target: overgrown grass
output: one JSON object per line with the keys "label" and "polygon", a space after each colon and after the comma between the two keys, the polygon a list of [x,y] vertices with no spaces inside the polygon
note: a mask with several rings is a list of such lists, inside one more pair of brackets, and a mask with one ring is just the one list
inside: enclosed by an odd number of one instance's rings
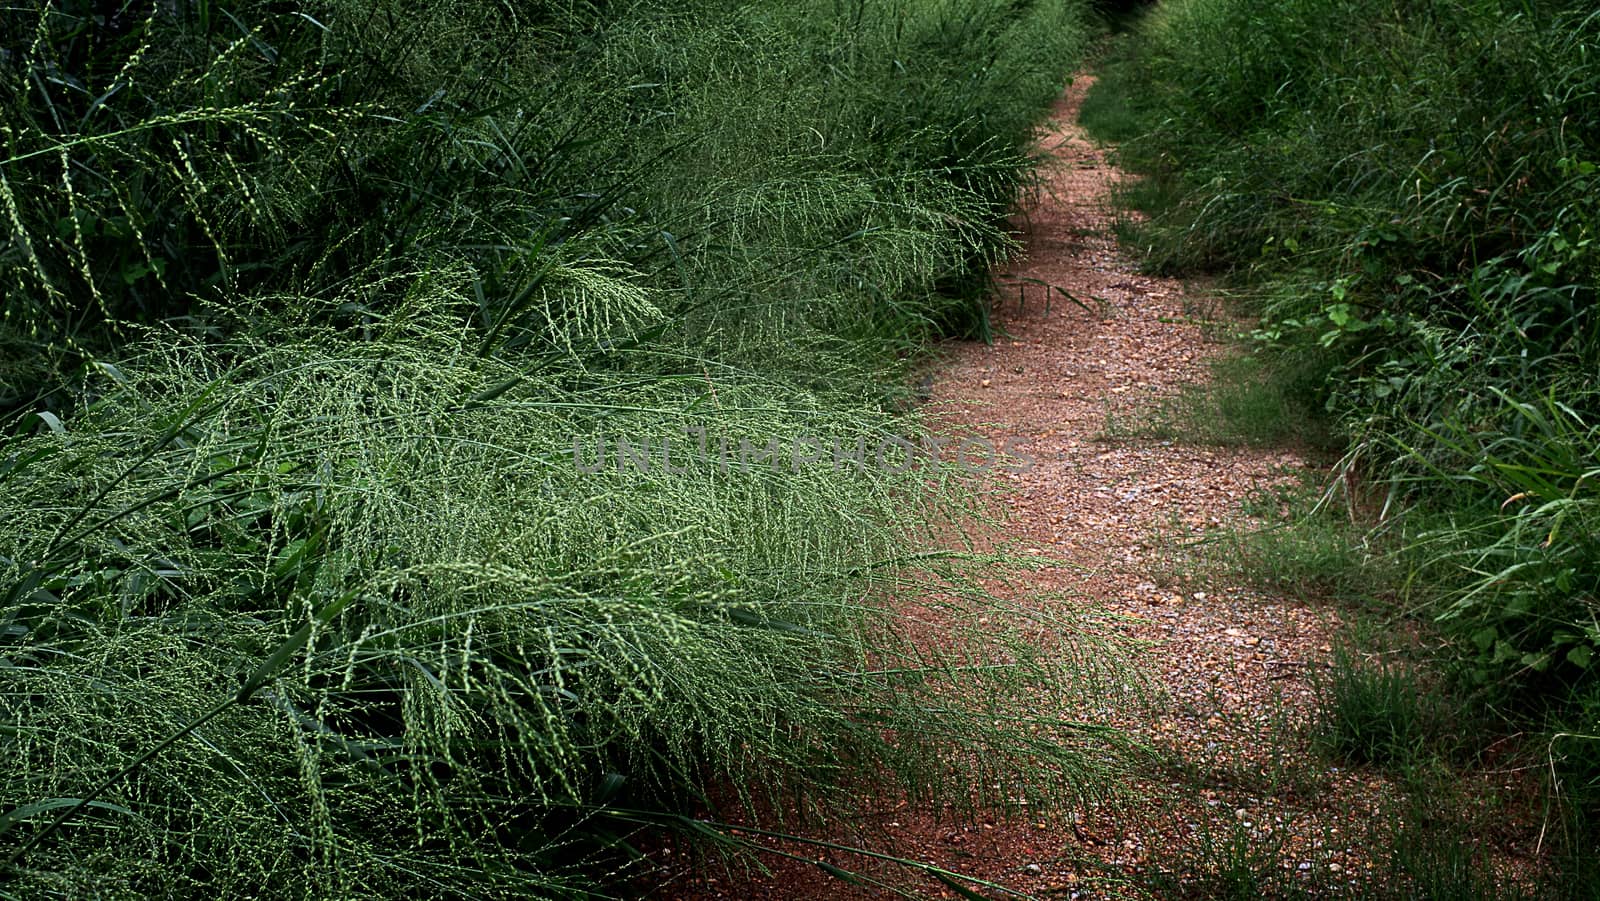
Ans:
{"label": "overgrown grass", "polygon": [[1399,769],[1424,765],[1430,756],[1449,757],[1468,720],[1460,710],[1448,709],[1449,692],[1429,683],[1413,663],[1380,655],[1365,656],[1348,647],[1336,648],[1325,668],[1313,674],[1320,719],[1317,741],[1327,754],[1358,764],[1372,764]]}
{"label": "overgrown grass", "polygon": [[[1358,613],[1389,605],[1406,577],[1381,544],[1365,542],[1366,532],[1353,517],[1345,483],[1326,484],[1317,477],[1303,472],[1270,486],[1252,489],[1242,500],[1236,515],[1197,537],[1187,527],[1176,527],[1160,566],[1152,575],[1169,584],[1183,583],[1195,588],[1221,581],[1250,584],[1269,592],[1320,602],[1338,602],[1342,610]],[[1174,440],[1197,440],[1193,434],[1174,430]]]}
{"label": "overgrown grass", "polygon": [[[14,896],[296,894],[307,897],[591,896],[641,864],[628,838],[642,822],[710,835],[692,816],[714,787],[733,786],[735,804],[828,817],[864,790],[1004,806],[1020,780],[1036,802],[1100,791],[1114,740],[1092,725],[1042,720],[1025,699],[1081,691],[1109,661],[1091,623],[1004,607],[970,578],[983,563],[935,544],[969,507],[952,471],[875,466],[875,453],[921,428],[895,405],[912,357],[933,335],[981,329],[980,298],[956,292],[1011,248],[1003,217],[1031,169],[1025,142],[1081,48],[1083,11],[1075,4],[937,0],[807,6],[762,2],[583,4],[256,2],[105,4],[60,0],[0,16],[0,402],[6,410],[0,456],[0,713],[0,867]],[[950,638],[931,644],[886,604],[895,594],[919,597]],[[1046,650],[1031,638],[1044,626],[1065,640]]]}
{"label": "overgrown grass", "polygon": [[1211,364],[1211,377],[1207,382],[1186,386],[1153,406],[1130,414],[1109,413],[1105,434],[1112,439],[1130,438],[1191,441],[1224,446],[1297,446],[1314,454],[1327,454],[1337,446],[1326,417],[1309,407],[1307,400],[1319,390],[1327,373],[1327,362],[1316,358],[1300,359],[1243,354],[1220,357]]}
{"label": "overgrown grass", "polygon": [[[1600,559],[1590,537],[1599,408],[1591,382],[1600,360],[1595,294],[1600,275],[1596,241],[1600,72],[1594,57],[1600,20],[1590,3],[1433,0],[1421,3],[1234,0],[1183,0],[1159,6],[1115,52],[1088,107],[1087,125],[1122,140],[1119,158],[1145,176],[1121,198],[1143,212],[1124,227],[1151,267],[1170,272],[1220,272],[1255,297],[1253,344],[1267,355],[1318,354],[1330,377],[1306,400],[1332,415],[1348,450],[1338,471],[1367,485],[1378,500],[1361,542],[1387,549],[1403,574],[1400,611],[1434,623],[1454,652],[1440,664],[1498,703],[1512,729],[1595,736],[1596,598],[1600,598]],[[1563,787],[1592,785],[1600,743],[1586,738],[1557,741],[1551,790],[1581,818],[1594,818],[1594,799]]]}

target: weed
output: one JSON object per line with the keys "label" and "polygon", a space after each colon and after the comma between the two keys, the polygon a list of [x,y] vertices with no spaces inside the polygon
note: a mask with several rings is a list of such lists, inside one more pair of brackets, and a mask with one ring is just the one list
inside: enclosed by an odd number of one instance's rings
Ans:
{"label": "weed", "polygon": [[1460,723],[1449,716],[1434,686],[1428,686],[1414,667],[1378,656],[1363,656],[1344,646],[1337,647],[1325,667],[1314,672],[1313,683],[1318,705],[1317,744],[1323,751],[1341,760],[1359,764],[1373,764],[1401,769],[1422,764],[1428,752],[1436,751],[1445,737],[1455,734]]}

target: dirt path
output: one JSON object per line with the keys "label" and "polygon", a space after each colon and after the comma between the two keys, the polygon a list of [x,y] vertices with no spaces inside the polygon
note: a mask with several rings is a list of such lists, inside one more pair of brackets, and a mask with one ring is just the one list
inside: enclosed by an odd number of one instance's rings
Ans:
{"label": "dirt path", "polygon": [[[1086,898],[1138,896],[1153,870],[1172,873],[1174,862],[1189,854],[1196,873],[1169,878],[1190,881],[1227,862],[1205,860],[1228,841],[1245,836],[1254,854],[1268,854],[1288,877],[1340,881],[1365,864],[1354,854],[1360,822],[1371,820],[1383,785],[1371,777],[1302,766],[1307,751],[1292,734],[1310,709],[1304,664],[1328,649],[1331,624],[1327,612],[1225,583],[1193,589],[1151,575],[1170,568],[1171,545],[1237,520],[1241,501],[1251,489],[1289,481],[1305,462],[1286,452],[1187,446],[1161,441],[1106,441],[1107,408],[1137,409],[1207,375],[1206,360],[1223,350],[1188,313],[1181,284],[1140,274],[1111,236],[1108,191],[1119,173],[1076,125],[1077,108],[1093,79],[1078,78],[1058,105],[1040,146],[1056,159],[1024,220],[1027,254],[999,279],[1014,286],[997,312],[998,340],[954,346],[934,381],[932,402],[961,424],[996,435],[1024,437],[1037,465],[1008,477],[1009,535],[1025,552],[1060,562],[1035,576],[1035,587],[1065,591],[1130,617],[1129,634],[1156,643],[1141,661],[1163,692],[1153,711],[1122,717],[1121,726],[1174,761],[1170,769],[1153,765],[1130,806],[1082,810],[1071,824],[985,821],[961,824],[897,805],[863,814],[862,832],[889,837],[896,853],[984,878],[1033,895]],[[875,897],[802,864],[779,862],[771,876],[696,878],[662,890],[666,897],[803,899]],[[1041,282],[1062,288],[1091,308],[1086,310],[1056,294],[1047,311]],[[929,880],[928,895],[956,897]]]}

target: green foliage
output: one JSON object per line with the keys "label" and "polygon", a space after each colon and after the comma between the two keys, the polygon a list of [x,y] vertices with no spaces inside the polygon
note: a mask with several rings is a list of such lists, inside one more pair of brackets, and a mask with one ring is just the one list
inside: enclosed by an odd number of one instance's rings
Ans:
{"label": "green foliage", "polygon": [[1348,482],[1325,484],[1303,472],[1299,480],[1251,490],[1240,505],[1243,516],[1197,538],[1177,543],[1185,552],[1167,578],[1188,583],[1222,580],[1248,582],[1270,592],[1315,600],[1331,600],[1347,603],[1351,612],[1358,612],[1376,598],[1390,598],[1398,589],[1404,575],[1380,546],[1370,543],[1352,516]]}
{"label": "green foliage", "polygon": [[1161,260],[1248,268],[1267,283],[1256,341],[1277,349],[1316,348],[1333,357],[1336,377],[1322,397],[1343,419],[1365,465],[1393,478],[1402,498],[1449,509],[1453,524],[1417,546],[1448,547],[1464,576],[1459,594],[1440,600],[1439,614],[1485,650],[1485,679],[1550,668],[1571,648],[1570,667],[1585,670],[1596,566],[1586,538],[1546,541],[1557,522],[1574,521],[1556,537],[1584,534],[1595,393],[1586,386],[1600,353],[1594,337],[1593,177],[1589,141],[1600,121],[1589,54],[1598,20],[1587,10],[1448,0],[1417,6],[1200,0],[1165,6],[1148,20],[1126,70],[1149,73],[1156,87],[1142,108],[1148,130],[1125,150],[1130,159],[1185,184],[1179,203],[1158,211],[1150,232]]}
{"label": "green foliage", "polygon": [[1141,124],[1119,151],[1148,181],[1123,195],[1148,215],[1128,227],[1154,267],[1177,271],[1222,270],[1251,289],[1261,319],[1253,340],[1269,354],[1316,351],[1330,360],[1330,378],[1314,401],[1338,420],[1350,447],[1340,471],[1375,483],[1383,500],[1373,542],[1395,550],[1395,561],[1408,572],[1408,609],[1437,623],[1456,651],[1456,668],[1540,728],[1595,734],[1592,707],[1600,579],[1594,487],[1600,395],[1592,387],[1600,356],[1597,162],[1600,158],[1600,17],[1591,4],[1560,0],[1356,0],[1180,0],[1152,10],[1107,73],[1108,98],[1146,86],[1125,112]]}
{"label": "green foliage", "polygon": [[113,342],[127,320],[173,320],[201,333],[214,326],[194,308],[240,296],[327,295],[361,283],[356,313],[382,316],[397,297],[396,273],[467,264],[478,282],[472,311],[499,341],[540,345],[541,319],[588,321],[593,311],[544,306],[568,265],[622,261],[671,295],[672,311],[706,334],[755,316],[783,329],[791,318],[904,323],[909,335],[974,316],[974,298],[928,297],[1009,247],[1002,217],[1029,164],[1022,151],[1031,123],[1060,86],[1061,60],[1075,53],[1081,32],[1073,3],[1041,3],[1020,11],[982,0],[794,11],[777,4],[704,3],[693,13],[640,8],[527,7],[464,1],[414,9],[330,0],[291,5],[239,0],[96,18],[76,3],[6,18],[1,102],[7,122],[0,194],[8,235],[0,282],[23,303],[7,307],[5,397],[16,404]]}
{"label": "green foliage", "polygon": [[1140,105],[1143,95],[1143,86],[1132,68],[1135,64],[1130,55],[1133,38],[1125,33],[1110,36],[1106,40],[1096,69],[1097,79],[1086,94],[1079,110],[1079,123],[1093,139],[1102,143],[1113,145],[1141,136],[1146,130],[1145,114]]}
{"label": "green foliage", "polygon": [[[8,891],[29,896],[295,893],[307,897],[587,896],[640,864],[629,838],[640,822],[673,824],[732,787],[734,804],[823,816],[867,789],[999,806],[1098,791],[1111,739],[1093,726],[1040,720],[1027,699],[1080,691],[1110,659],[1084,622],[1005,608],[969,577],[983,562],[930,549],[935,526],[969,511],[953,472],[776,463],[748,468],[662,459],[708,442],[819,437],[876,446],[920,427],[892,410],[909,354],[936,333],[978,322],[976,298],[949,294],[1012,247],[1003,216],[1031,168],[1024,142],[1082,41],[1076,4],[940,0],[806,7],[775,3],[504,4],[246,0],[115,5],[66,0],[0,16],[0,402],[9,412],[0,451],[0,752],[0,848]],[[651,440],[652,467],[580,467],[597,440]],[[917,595],[950,635],[937,643],[885,607],[889,595]]]}
{"label": "green foliage", "polygon": [[1288,898],[1307,897],[1309,892],[1279,865],[1277,849],[1256,839],[1244,824],[1236,822],[1218,827],[1210,826],[1201,836],[1194,881],[1178,893],[1183,896],[1243,900],[1270,896]]}
{"label": "green foliage", "polygon": [[1291,852],[1281,834],[1260,834],[1231,810],[1207,810],[1199,824],[1190,824],[1190,833],[1181,853],[1172,848],[1157,849],[1157,866],[1138,880],[1150,897],[1188,899],[1229,899],[1233,901],[1266,898],[1297,899],[1317,897],[1342,897],[1351,893],[1319,869],[1314,875],[1285,865]]}
{"label": "green foliage", "polygon": [[1428,684],[1416,666],[1380,655],[1366,657],[1347,647],[1338,647],[1325,669],[1314,674],[1314,688],[1318,697],[1318,744],[1336,758],[1355,763],[1368,763],[1403,770],[1426,763],[1428,754],[1448,753],[1443,745],[1454,735],[1459,735],[1460,717],[1450,710],[1438,686]]}
{"label": "green foliage", "polygon": [[[9,715],[29,726],[9,737],[11,803],[78,795],[133,754],[231,694],[286,641],[289,651],[262,691],[104,797],[137,813],[117,829],[159,846],[144,856],[51,872],[99,838],[78,828],[23,863],[34,879],[108,881],[155,894],[197,889],[182,875],[197,865],[249,887],[291,870],[312,879],[311,894],[394,893],[449,876],[468,895],[507,883],[506,867],[533,889],[552,877],[562,810],[597,806],[609,784],[635,804],[676,804],[695,797],[709,778],[727,778],[751,792],[794,792],[821,803],[872,771],[916,794],[947,790],[929,778],[946,773],[960,786],[994,784],[1006,753],[1053,758],[1068,782],[1041,781],[1045,794],[1085,779],[1082,739],[1065,732],[1054,750],[1030,752],[930,694],[954,679],[981,698],[1013,680],[1069,677],[1059,661],[1021,657],[1000,634],[977,635],[959,659],[919,651],[868,595],[940,584],[938,561],[899,560],[897,535],[928,515],[911,503],[916,474],[885,480],[830,468],[580,473],[571,459],[574,434],[678,434],[705,385],[594,374],[588,386],[479,360],[464,329],[397,332],[354,343],[338,337],[209,347],[181,340],[125,362],[126,383],[107,385],[70,427],[33,438],[7,471],[5,513],[17,526],[0,554],[8,563]],[[755,436],[803,429],[884,431],[885,416],[817,409],[814,397],[732,377],[721,388],[712,427]],[[243,805],[254,824],[250,838],[214,834]],[[945,606],[954,629],[978,609],[955,596]],[[1004,647],[1012,666],[992,672],[971,666]],[[508,830],[544,836],[550,847],[518,848]],[[896,729],[911,729],[938,742],[891,742]],[[73,486],[96,496],[73,503]]]}
{"label": "green foliage", "polygon": [[1600,645],[1600,627],[1595,620],[1600,584],[1600,499],[1597,487],[1600,434],[1577,409],[1586,406],[1583,395],[1568,395],[1577,407],[1551,394],[1532,404],[1502,398],[1514,416],[1486,429],[1451,418],[1432,434],[1423,477],[1449,486],[1461,499],[1451,517],[1418,532],[1411,552],[1426,556],[1425,566],[1454,573],[1455,584],[1439,598],[1439,620],[1467,631],[1476,680],[1482,682],[1508,680],[1539,687],[1586,684]]}
{"label": "green foliage", "polygon": [[1211,379],[1204,384],[1185,386],[1130,422],[1112,415],[1106,431],[1110,437],[1174,439],[1226,446],[1240,445],[1264,447],[1298,446],[1311,452],[1325,452],[1335,445],[1325,416],[1319,416],[1312,399],[1321,391],[1330,363],[1326,355],[1308,350],[1273,354],[1243,354],[1219,358],[1211,364]]}

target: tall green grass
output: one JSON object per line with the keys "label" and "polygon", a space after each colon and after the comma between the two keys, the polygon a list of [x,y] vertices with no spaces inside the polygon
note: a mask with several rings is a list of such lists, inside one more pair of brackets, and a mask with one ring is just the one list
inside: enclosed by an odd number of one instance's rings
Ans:
{"label": "tall green grass", "polygon": [[[1313,400],[1349,442],[1341,472],[1374,486],[1377,538],[1411,573],[1404,608],[1436,623],[1453,645],[1459,670],[1503,713],[1564,734],[1593,736],[1600,567],[1593,518],[1600,335],[1597,326],[1600,130],[1600,19],[1591,4],[1550,0],[1429,0],[1425,2],[1294,0],[1180,0],[1154,9],[1108,70],[1102,103],[1123,110],[1103,123],[1126,139],[1118,152],[1147,177],[1124,197],[1147,215],[1126,225],[1153,267],[1176,271],[1223,270],[1255,298],[1254,344],[1266,355],[1325,358],[1326,382]],[[1561,785],[1593,786],[1600,742],[1564,738],[1553,762]]]}
{"label": "tall green grass", "polygon": [[[953,471],[872,467],[872,448],[919,429],[896,402],[911,355],[938,333],[981,329],[980,274],[1012,245],[1003,217],[1031,168],[1025,141],[1081,46],[1076,4],[933,0],[807,6],[761,2],[578,4],[276,2],[60,3],[0,15],[0,337],[5,436],[0,447],[0,756],[0,861],[9,895],[588,896],[643,867],[630,836],[641,821],[705,832],[692,816],[713,800],[828,817],[866,790],[997,806],[1100,791],[1112,741],[1099,728],[1038,715],[1033,698],[1080,692],[1107,664],[1091,624],[1003,606],[975,585],[972,560],[933,543],[968,507]],[[673,454],[718,439],[791,442],[802,435],[867,446],[868,466],[690,464],[590,467],[596,440],[673,440]],[[893,595],[919,597],[935,622],[907,623],[889,609]]]}

